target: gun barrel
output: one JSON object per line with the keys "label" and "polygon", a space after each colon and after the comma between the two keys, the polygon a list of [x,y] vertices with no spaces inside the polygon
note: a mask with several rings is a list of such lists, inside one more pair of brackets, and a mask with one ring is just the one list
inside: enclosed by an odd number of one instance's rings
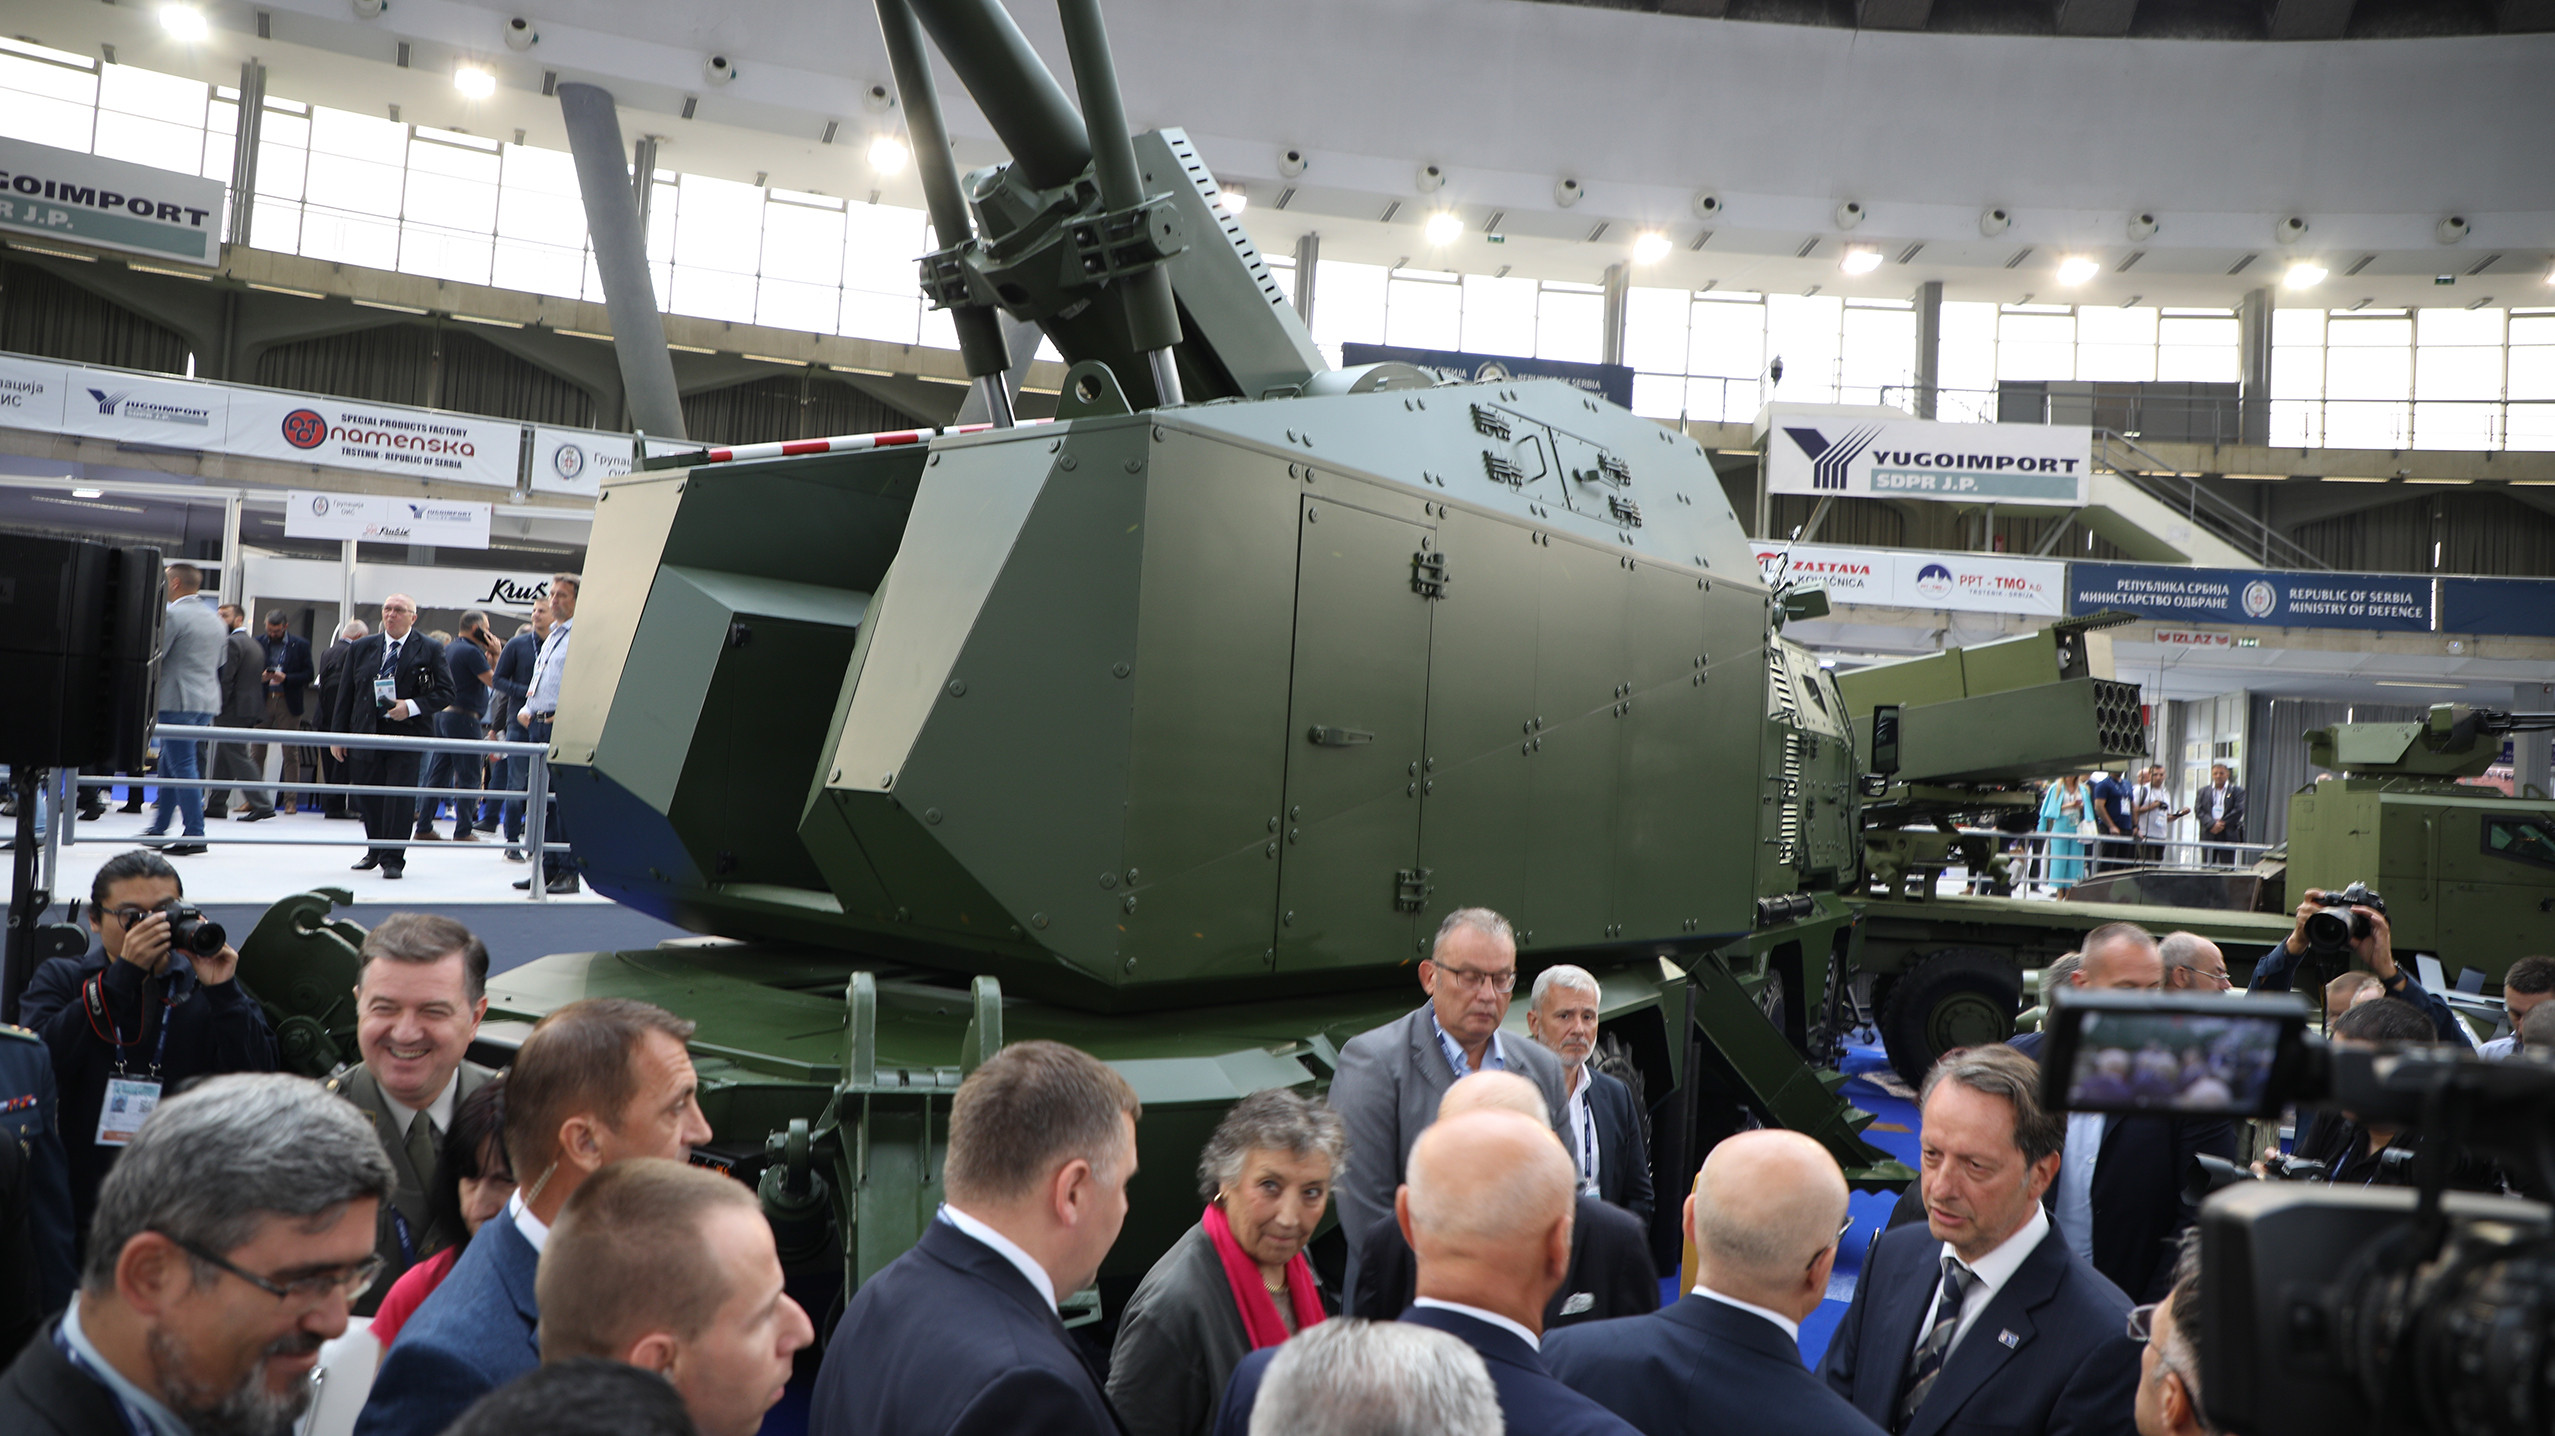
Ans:
{"label": "gun barrel", "polygon": [[911,0],[917,16],[1018,165],[1023,176],[1040,189],[1069,183],[1093,162],[1090,141],[1083,119],[999,0]]}

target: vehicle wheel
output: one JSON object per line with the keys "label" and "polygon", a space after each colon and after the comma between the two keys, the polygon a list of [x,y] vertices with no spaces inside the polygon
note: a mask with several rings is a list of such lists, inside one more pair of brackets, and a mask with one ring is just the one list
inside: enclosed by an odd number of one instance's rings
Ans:
{"label": "vehicle wheel", "polygon": [[1893,983],[1877,1017],[1891,1066],[1912,1089],[1920,1085],[1926,1071],[1943,1054],[1956,1048],[2001,1042],[2011,1036],[2022,993],[2021,973],[2006,956],[1982,949],[1945,949],[1922,959]]}

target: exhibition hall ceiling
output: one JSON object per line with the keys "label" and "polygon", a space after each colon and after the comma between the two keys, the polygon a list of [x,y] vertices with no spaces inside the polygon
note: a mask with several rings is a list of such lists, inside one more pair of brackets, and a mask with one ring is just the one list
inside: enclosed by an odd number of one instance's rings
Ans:
{"label": "exhibition hall ceiling", "polygon": [[[1133,123],[1186,127],[1221,180],[1249,196],[1244,223],[1273,255],[1317,231],[1325,258],[1594,282],[1648,232],[1667,242],[1633,283],[1899,298],[1935,279],[1950,298],[2064,304],[2224,305],[2306,263],[2329,277],[2281,303],[2555,306],[2555,168],[2543,163],[2542,137],[2555,127],[2555,36],[2515,35],[2298,43],[1887,32],[1504,0],[1110,0],[1106,8]],[[582,79],[614,90],[628,135],[658,134],[662,168],[919,207],[912,171],[882,177],[867,160],[872,138],[903,133],[899,111],[865,102],[888,72],[868,5],[797,0],[551,0],[525,9],[483,0],[399,0],[365,19],[350,0],[196,0],[211,33],[183,44],[160,27],[154,5],[18,0],[0,28],[49,47],[232,84],[249,56],[267,65],[269,94],[558,148],[566,141],[547,83]],[[944,70],[944,93],[963,165],[998,161],[1001,146]],[[1027,37],[1061,72],[1063,47],[1052,5],[1015,6]],[[492,73],[495,93],[474,100],[451,83],[464,65]],[[1444,210],[1464,223],[1456,239],[1431,245],[1425,221]],[[504,42],[517,15],[540,39],[520,52]],[[1863,246],[1880,262],[1854,275],[1840,261]]]}

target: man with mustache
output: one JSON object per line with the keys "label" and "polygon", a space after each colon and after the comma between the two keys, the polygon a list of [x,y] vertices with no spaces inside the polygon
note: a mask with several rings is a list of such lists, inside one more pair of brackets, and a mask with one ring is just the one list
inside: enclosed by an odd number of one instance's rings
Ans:
{"label": "man with mustache", "polygon": [[373,1248],[376,1209],[393,1187],[391,1167],[362,1116],[306,1079],[280,1074],[218,1076],[157,1106],[101,1189],[81,1291],[0,1376],[0,1430],[16,1433],[132,1433],[136,1436],[286,1436],[311,1400],[310,1375],[323,1342],[346,1331],[349,1301],[380,1269]]}

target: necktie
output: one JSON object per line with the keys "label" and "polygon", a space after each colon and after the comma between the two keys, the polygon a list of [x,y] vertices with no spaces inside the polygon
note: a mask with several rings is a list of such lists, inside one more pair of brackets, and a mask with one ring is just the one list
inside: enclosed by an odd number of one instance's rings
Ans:
{"label": "necktie", "polygon": [[1933,1322],[1916,1348],[1893,1430],[1902,1431],[1910,1424],[1939,1376],[1959,1325],[1966,1296],[1979,1282],[1979,1278],[1950,1253],[1941,1257],[1943,1274]]}
{"label": "necktie", "polygon": [[430,1185],[435,1171],[441,1135],[435,1128],[431,1116],[421,1111],[413,1117],[407,1136],[407,1152],[413,1169],[422,1183]]}

